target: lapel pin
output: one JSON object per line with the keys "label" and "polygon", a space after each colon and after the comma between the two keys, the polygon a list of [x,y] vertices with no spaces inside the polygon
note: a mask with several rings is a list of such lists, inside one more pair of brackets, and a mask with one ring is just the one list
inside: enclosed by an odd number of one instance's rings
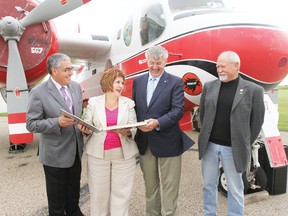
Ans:
{"label": "lapel pin", "polygon": [[243,94],[244,90],[242,89],[240,89],[240,95]]}

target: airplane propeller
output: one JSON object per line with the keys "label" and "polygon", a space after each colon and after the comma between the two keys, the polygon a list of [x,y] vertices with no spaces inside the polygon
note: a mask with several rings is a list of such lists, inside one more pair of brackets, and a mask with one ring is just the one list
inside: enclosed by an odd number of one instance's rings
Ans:
{"label": "airplane propeller", "polygon": [[21,20],[20,21],[23,27],[36,23],[40,23],[57,17],[73,10],[77,8],[90,1],[91,0],[69,0],[71,1],[65,0],[46,0],[38,6],[33,10],[25,17]]}
{"label": "airplane propeller", "polygon": [[8,122],[9,126],[10,142],[14,144],[22,144],[24,139],[26,142],[32,142],[34,136],[26,130],[26,109],[28,101],[28,90],[25,72],[21,59],[21,53],[19,53],[17,42],[19,42],[27,26],[38,23],[41,23],[57,17],[75,9],[89,2],[91,0],[46,0],[37,6],[30,12],[25,12],[25,17],[20,20],[10,16],[7,16],[0,20],[0,33],[3,37],[4,41],[8,43],[8,58],[6,82],[7,96],[7,100]]}

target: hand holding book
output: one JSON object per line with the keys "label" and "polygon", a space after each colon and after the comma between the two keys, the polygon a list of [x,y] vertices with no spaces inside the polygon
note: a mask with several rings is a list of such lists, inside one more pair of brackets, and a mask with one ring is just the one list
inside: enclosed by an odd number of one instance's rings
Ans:
{"label": "hand holding book", "polygon": [[93,125],[90,124],[86,122],[82,119],[68,112],[63,109],[60,109],[63,116],[67,117],[68,118],[72,119],[79,124],[80,124],[88,128],[92,131],[97,133],[102,131],[111,130],[125,129],[142,126],[147,124],[147,122],[145,121],[134,123],[122,125],[118,125],[110,126],[102,128],[98,128]]}

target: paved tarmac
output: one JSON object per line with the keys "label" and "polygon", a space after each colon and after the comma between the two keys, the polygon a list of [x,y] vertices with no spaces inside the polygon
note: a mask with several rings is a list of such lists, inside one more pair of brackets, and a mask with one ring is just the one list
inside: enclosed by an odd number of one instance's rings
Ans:
{"label": "paved tarmac", "polygon": [[[35,134],[35,139],[33,143],[27,145],[23,153],[8,153],[9,146],[7,118],[0,116],[0,211],[0,216],[48,216],[47,206],[47,202],[43,169],[37,158],[37,146],[39,135]],[[202,179],[200,171],[200,164],[198,159],[197,144],[191,149],[183,154],[182,167],[182,173],[177,214],[179,216],[199,216],[203,215],[202,204]],[[263,200],[245,205],[245,215],[250,216],[264,216],[268,215],[277,216],[287,215],[288,209],[288,193],[283,194],[265,196]],[[135,178],[133,194],[130,203],[130,216],[145,216],[145,198],[144,185],[141,171],[138,164]],[[83,159],[83,168],[81,184],[81,195],[80,206],[83,212],[86,216],[90,215],[90,205],[89,192],[87,182],[86,156],[84,154]],[[220,193],[219,194],[218,216],[226,215],[227,207],[227,198]],[[280,133],[285,144],[288,144],[288,133]],[[197,132],[188,133],[193,139],[197,141]]]}

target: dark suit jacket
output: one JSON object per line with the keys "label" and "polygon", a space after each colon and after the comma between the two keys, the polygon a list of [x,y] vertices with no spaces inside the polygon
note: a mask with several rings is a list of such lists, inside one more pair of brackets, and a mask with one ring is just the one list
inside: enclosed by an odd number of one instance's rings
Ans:
{"label": "dark suit jacket", "polygon": [[160,130],[155,130],[145,133],[140,130],[137,131],[135,139],[141,155],[145,154],[148,145],[153,155],[157,157],[169,157],[178,156],[191,147],[194,143],[189,137],[182,132],[178,123],[183,115],[184,109],[184,93],[182,80],[178,77],[164,72],[159,81],[151,99],[149,106],[148,107],[146,101],[147,91],[148,73],[135,79],[133,83],[133,88],[132,97],[136,104],[135,108],[138,122],[151,118],[158,119],[160,126]]}
{"label": "dark suit jacket", "polygon": [[[26,126],[28,131],[36,133],[41,133],[39,144],[39,159],[41,163],[48,166],[62,168],[67,168],[72,166],[74,162],[77,148],[76,141],[78,144],[79,157],[82,157],[83,145],[83,139],[81,131],[78,129],[77,125],[61,128],[58,123],[58,119],[61,114],[60,112],[60,108],[64,109],[69,112],[70,112],[68,107],[60,93],[50,78],[49,80],[34,88],[30,92],[27,110],[27,120]],[[72,81],[68,87],[70,91],[74,108],[74,115],[81,117],[82,109],[82,101],[81,88],[79,84]]]}
{"label": "dark suit jacket", "polygon": [[[263,88],[249,81],[247,81],[239,77],[239,83],[235,95],[230,115],[231,129],[231,142],[234,162],[237,172],[242,173],[247,169],[251,156],[251,144],[255,141],[259,134],[264,120],[265,108],[263,98],[264,93]],[[204,86],[200,101],[200,118],[202,123],[202,127],[198,138],[199,152],[199,159],[202,158],[206,150],[208,144],[216,113],[218,97],[221,84],[220,79],[206,83]]]}

